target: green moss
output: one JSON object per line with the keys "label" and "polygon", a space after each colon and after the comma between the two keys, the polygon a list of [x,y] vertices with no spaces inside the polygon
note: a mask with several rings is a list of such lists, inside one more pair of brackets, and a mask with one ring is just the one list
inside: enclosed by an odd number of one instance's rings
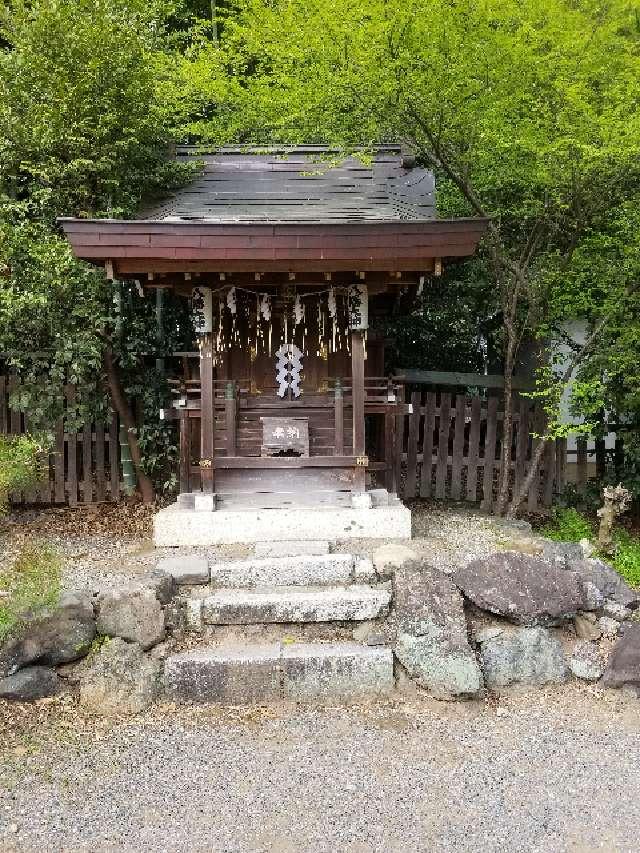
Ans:
{"label": "green moss", "polygon": [[634,538],[625,531],[616,534],[616,548],[614,557],[608,559],[614,567],[630,586],[635,587],[640,587],[640,539]]}
{"label": "green moss", "polygon": [[577,510],[573,508],[557,508],[554,512],[552,519],[541,531],[542,535],[553,540],[567,542],[577,542],[584,538],[590,539],[593,535],[593,530],[591,522],[582,514]]}
{"label": "green moss", "polygon": [[10,634],[19,630],[23,615],[28,612],[32,614],[58,603],[60,592],[61,564],[56,552],[49,545],[33,542],[24,546],[12,567],[0,573],[0,641]]}

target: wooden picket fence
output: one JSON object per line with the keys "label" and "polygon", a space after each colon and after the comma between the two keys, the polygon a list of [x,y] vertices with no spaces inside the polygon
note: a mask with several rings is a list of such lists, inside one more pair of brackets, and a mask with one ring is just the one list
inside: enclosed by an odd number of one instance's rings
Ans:
{"label": "wooden picket fence", "polygon": [[[77,429],[68,429],[65,416],[60,417],[55,426],[53,446],[49,455],[49,464],[43,480],[33,489],[28,492],[10,495],[12,504],[68,505],[89,504],[118,499],[121,493],[118,417],[113,414],[109,423],[88,423]],[[9,397],[19,389],[19,380],[13,376],[0,375],[0,434],[11,435],[22,434],[29,430],[29,417],[10,406]],[[72,407],[76,396],[75,386],[67,386],[64,390],[65,406]]]}
{"label": "wooden picket fence", "polygon": [[[417,390],[408,395],[409,411],[396,418],[394,463],[396,467],[395,478],[401,496],[405,499],[430,498],[478,503],[488,511],[495,503],[501,471],[504,413],[501,409],[501,397],[495,396],[481,397],[441,390]],[[533,434],[541,434],[543,427],[543,411],[529,399],[516,395],[511,436],[505,438],[510,445],[510,495],[519,491],[529,468],[538,440]],[[526,509],[532,513],[551,505],[554,495],[563,489],[565,483],[566,439],[560,439],[546,447],[542,463],[527,494]]]}

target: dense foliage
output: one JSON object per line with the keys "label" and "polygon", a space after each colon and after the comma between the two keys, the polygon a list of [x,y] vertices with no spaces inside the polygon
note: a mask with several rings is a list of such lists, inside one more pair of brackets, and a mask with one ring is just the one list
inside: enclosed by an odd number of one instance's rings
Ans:
{"label": "dense foliage", "polygon": [[[474,370],[484,364],[483,346],[501,355],[507,378],[516,369],[521,342],[536,341],[540,362],[540,393],[548,406],[550,437],[567,430],[556,415],[569,355],[578,373],[572,407],[592,425],[608,417],[628,422],[627,471],[640,470],[636,435],[640,412],[640,377],[635,356],[640,338],[638,283],[640,256],[640,30],[636,9],[629,0],[415,0],[249,0],[213,5],[203,0],[13,0],[4,5],[0,37],[0,349],[37,385],[47,376],[46,393],[23,402],[50,416],[61,380],[77,380],[82,388],[78,406],[94,410],[103,404],[104,348],[112,350],[129,397],[144,388],[147,415],[143,442],[149,471],[172,442],[156,423],[162,385],[153,361],[190,334],[177,306],[169,307],[164,334],[158,339],[153,312],[133,288],[121,293],[88,267],[74,262],[54,223],[57,215],[131,215],[142,198],[184,177],[165,157],[170,140],[214,143],[329,142],[345,150],[398,138],[438,174],[440,215],[489,215],[492,224],[479,260],[449,269],[441,285],[429,285],[416,308],[398,310],[389,320],[394,365]],[[566,338],[564,321],[581,318],[587,326],[587,348]]]}
{"label": "dense foliage", "polygon": [[31,542],[24,546],[12,566],[0,570],[0,642],[8,635],[19,632],[24,614],[32,615],[57,604],[60,595],[61,567],[60,559],[50,547],[37,542]]}
{"label": "dense foliage", "polygon": [[47,438],[29,435],[13,436],[0,436],[0,516],[6,511],[10,494],[15,491],[25,491],[35,486],[38,482],[43,469],[44,455],[47,449]]}

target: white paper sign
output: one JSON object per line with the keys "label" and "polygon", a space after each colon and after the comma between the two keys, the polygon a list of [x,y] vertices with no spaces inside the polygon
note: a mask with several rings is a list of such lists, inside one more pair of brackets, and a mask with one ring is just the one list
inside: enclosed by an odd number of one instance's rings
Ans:
{"label": "white paper sign", "polygon": [[213,331],[212,308],[212,293],[209,288],[195,287],[192,290],[192,315],[194,327],[197,335],[209,334]]}
{"label": "white paper sign", "polygon": [[368,329],[368,292],[367,285],[362,282],[358,282],[349,286],[347,297],[349,318],[349,325],[352,330],[363,331]]}

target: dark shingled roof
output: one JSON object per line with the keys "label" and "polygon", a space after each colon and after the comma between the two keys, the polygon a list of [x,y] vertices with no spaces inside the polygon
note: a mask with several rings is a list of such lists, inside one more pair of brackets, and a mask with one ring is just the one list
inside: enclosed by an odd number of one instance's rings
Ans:
{"label": "dark shingled roof", "polygon": [[434,176],[429,170],[410,167],[409,161],[404,160],[399,145],[384,145],[376,148],[370,163],[351,157],[344,159],[338,152],[323,146],[303,146],[292,148],[223,148],[206,150],[198,146],[179,146],[176,151],[177,159],[200,163],[203,167],[193,182],[162,202],[140,213],[139,219],[168,221],[243,222],[317,222],[431,220],[436,218]]}

